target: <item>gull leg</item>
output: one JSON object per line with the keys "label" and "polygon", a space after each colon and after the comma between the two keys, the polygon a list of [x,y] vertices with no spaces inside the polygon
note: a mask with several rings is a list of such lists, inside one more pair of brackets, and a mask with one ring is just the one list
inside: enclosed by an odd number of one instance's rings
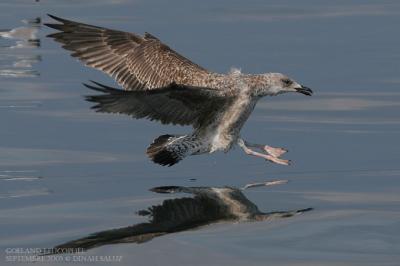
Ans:
{"label": "gull leg", "polygon": [[250,143],[246,141],[244,141],[245,145],[248,147],[252,147],[257,148],[268,153],[269,154],[275,157],[279,157],[285,153],[288,152],[286,149],[277,147],[279,148],[272,147],[268,145],[266,145]]}
{"label": "gull leg", "polygon": [[275,147],[273,147],[266,145],[265,144],[264,149],[265,151],[270,154],[276,157],[279,157],[287,152],[289,151],[283,148]]}
{"label": "gull leg", "polygon": [[271,162],[283,165],[289,165],[290,161],[288,160],[281,159],[274,156],[257,152],[247,147],[244,140],[239,138],[238,141],[238,145],[243,149],[246,154],[262,158]]}
{"label": "gull leg", "polygon": [[273,180],[275,181],[260,182],[247,184],[243,187],[240,189],[244,190],[255,187],[267,186],[271,186],[284,184],[288,183],[288,180]]}
{"label": "gull leg", "polygon": [[255,217],[258,220],[267,220],[277,218],[286,218],[301,214],[305,213],[306,212],[311,211],[314,209],[312,208],[307,208],[305,209],[298,210],[292,211],[279,211],[266,213],[260,214]]}

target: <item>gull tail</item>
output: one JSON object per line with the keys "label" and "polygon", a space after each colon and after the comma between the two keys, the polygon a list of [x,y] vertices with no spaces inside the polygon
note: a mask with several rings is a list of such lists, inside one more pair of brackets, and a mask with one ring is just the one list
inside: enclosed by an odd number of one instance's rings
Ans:
{"label": "gull tail", "polygon": [[193,154],[197,145],[193,140],[193,138],[187,135],[161,135],[153,141],[147,149],[147,154],[150,159],[154,162],[161,165],[166,166],[171,166],[177,163],[185,157],[185,156]]}

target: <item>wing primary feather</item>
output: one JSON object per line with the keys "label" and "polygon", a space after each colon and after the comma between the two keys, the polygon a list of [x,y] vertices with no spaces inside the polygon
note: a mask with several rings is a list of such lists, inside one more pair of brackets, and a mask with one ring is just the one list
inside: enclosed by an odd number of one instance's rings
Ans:
{"label": "wing primary feather", "polygon": [[86,65],[100,70],[115,78],[118,83],[126,90],[156,90],[168,86],[172,81],[189,86],[207,87],[207,79],[202,80],[202,77],[209,74],[210,72],[177,53],[164,44],[157,38],[149,33],[145,33],[143,37],[136,34],[86,24],[62,18],[49,14],[50,18],[54,19],[56,23],[46,23],[47,26],[59,31],[48,35],[56,41],[62,43],[64,49],[71,51],[72,56],[82,61]]}

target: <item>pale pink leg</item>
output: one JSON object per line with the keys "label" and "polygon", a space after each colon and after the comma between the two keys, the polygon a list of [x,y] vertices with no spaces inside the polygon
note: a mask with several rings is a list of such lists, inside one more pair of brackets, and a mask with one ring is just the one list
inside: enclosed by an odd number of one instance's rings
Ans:
{"label": "pale pink leg", "polygon": [[244,190],[249,188],[265,186],[272,186],[276,185],[287,184],[288,182],[288,180],[273,180],[275,181],[261,182],[247,184],[241,189]]}
{"label": "pale pink leg", "polygon": [[283,165],[288,165],[291,163],[289,162],[291,161],[278,158],[271,155],[260,153],[253,150],[247,147],[245,143],[242,139],[238,139],[238,145],[243,149],[246,154],[254,156],[263,158],[271,162]]}
{"label": "pale pink leg", "polygon": [[256,144],[250,143],[246,141],[244,141],[245,145],[248,147],[252,147],[257,148],[263,151],[265,151],[269,154],[275,157],[279,157],[285,153],[287,152],[287,150],[283,148],[278,148],[272,147],[268,145]]}
{"label": "pale pink leg", "polygon": [[266,145],[262,148],[266,151],[266,152],[273,156],[278,157],[279,157],[285,153],[288,152],[286,149],[282,148],[276,148]]}

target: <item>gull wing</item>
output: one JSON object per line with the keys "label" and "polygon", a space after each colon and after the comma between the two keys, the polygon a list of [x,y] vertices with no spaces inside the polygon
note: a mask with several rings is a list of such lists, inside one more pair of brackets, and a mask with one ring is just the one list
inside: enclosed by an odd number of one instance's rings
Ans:
{"label": "gull wing", "polygon": [[149,222],[141,223],[126,227],[107,230],[91,234],[85,237],[70,241],[59,245],[40,255],[50,255],[60,253],[73,253],[109,244],[126,243],[142,243],[150,240],[156,237],[171,233],[192,229],[226,218],[217,203],[211,199],[202,197],[195,196],[194,198],[181,198],[164,200],[162,204],[152,206],[147,209],[138,212],[139,215],[150,217]]}
{"label": "gull wing", "polygon": [[97,103],[92,108],[98,112],[126,114],[138,119],[143,118],[160,121],[161,123],[166,124],[192,125],[197,128],[206,123],[211,123],[218,112],[222,110],[225,105],[230,103],[231,97],[216,96],[213,90],[209,90],[205,88],[199,89],[195,87],[179,85],[173,83],[166,87],[155,90],[139,91],[126,91],[113,88],[92,81],[96,86],[84,84],[87,87],[93,90],[103,92],[103,94],[89,96],[85,97],[88,101]]}
{"label": "gull wing", "polygon": [[56,41],[62,43],[64,48],[72,52],[71,56],[76,57],[86,65],[102,71],[113,77],[125,90],[151,90],[165,87],[173,83],[201,87],[207,87],[206,81],[205,77],[210,73],[205,69],[177,53],[151,34],[147,33],[142,36],[136,34],[94,26],[60,18],[55,16],[49,15],[49,16],[62,24],[44,24],[50,27],[61,31],[48,35]]}

